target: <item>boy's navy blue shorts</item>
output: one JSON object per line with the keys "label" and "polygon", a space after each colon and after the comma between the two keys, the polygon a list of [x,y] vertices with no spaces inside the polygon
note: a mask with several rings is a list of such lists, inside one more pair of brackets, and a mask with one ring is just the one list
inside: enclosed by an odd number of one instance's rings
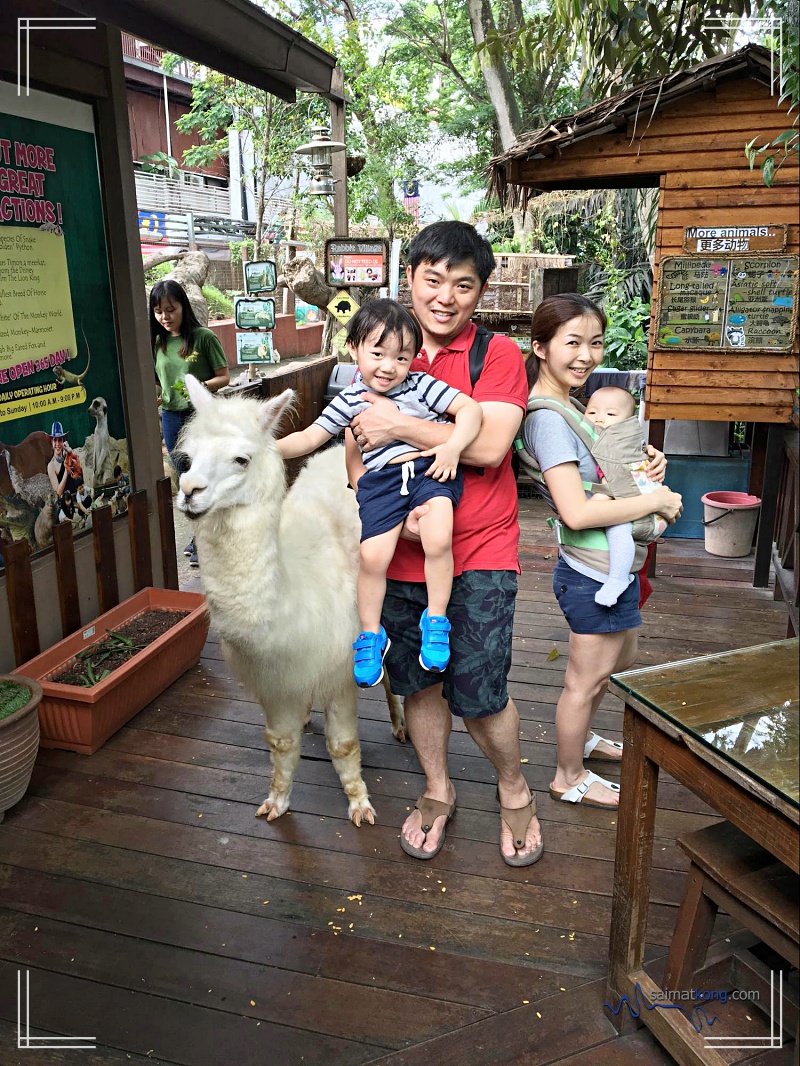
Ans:
{"label": "boy's navy blue shorts", "polygon": [[[412,460],[407,463],[388,465],[379,470],[366,471],[359,480],[356,494],[362,526],[361,541],[372,538],[388,531],[401,524],[413,509],[436,497],[450,498],[454,509],[461,498],[464,480],[463,469],[459,466],[455,479],[442,482],[427,476],[426,472],[434,461],[434,456]],[[407,495],[401,493],[404,482],[408,491]],[[403,471],[407,466],[408,471],[404,478]]]}
{"label": "boy's navy blue shorts", "polygon": [[553,590],[571,631],[577,634],[598,634],[620,632],[640,627],[642,623],[639,607],[639,578],[637,574],[614,606],[609,607],[598,604],[593,597],[601,587],[601,583],[577,571],[560,557],[553,572]]}

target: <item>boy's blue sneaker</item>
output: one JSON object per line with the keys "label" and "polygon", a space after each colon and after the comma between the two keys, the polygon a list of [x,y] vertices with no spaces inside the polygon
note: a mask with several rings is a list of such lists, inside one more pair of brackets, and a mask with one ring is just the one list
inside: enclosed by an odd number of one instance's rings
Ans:
{"label": "boy's blue sneaker", "polygon": [[424,670],[436,672],[441,672],[445,670],[450,660],[449,635],[451,626],[448,619],[444,616],[429,616],[427,608],[423,611],[420,622],[420,629],[422,633],[422,641],[419,661]]}
{"label": "boy's blue sneaker", "polygon": [[372,687],[380,682],[384,674],[383,661],[390,647],[390,641],[384,629],[381,625],[379,633],[367,632],[361,632],[353,645],[354,655],[354,677],[356,684],[360,687]]}

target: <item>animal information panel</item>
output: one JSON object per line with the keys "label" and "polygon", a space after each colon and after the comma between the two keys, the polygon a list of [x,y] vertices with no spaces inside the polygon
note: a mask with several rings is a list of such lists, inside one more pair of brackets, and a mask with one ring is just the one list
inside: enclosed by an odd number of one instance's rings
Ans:
{"label": "animal information panel", "polygon": [[661,261],[657,297],[655,347],[659,349],[719,350],[724,349],[791,351],[797,322],[798,282],[798,256],[761,256],[731,258],[667,257]]}
{"label": "animal information panel", "polygon": [[338,287],[351,285],[369,287],[378,287],[387,285],[388,242],[381,239],[336,239],[326,241],[325,249],[326,279],[329,285]]}

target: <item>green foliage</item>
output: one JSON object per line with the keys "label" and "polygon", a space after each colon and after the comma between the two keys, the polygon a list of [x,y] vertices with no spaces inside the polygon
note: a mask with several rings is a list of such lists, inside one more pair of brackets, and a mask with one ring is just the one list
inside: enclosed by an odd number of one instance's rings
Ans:
{"label": "green foliage", "polygon": [[[252,180],[256,198],[256,242],[260,245],[267,202],[292,172],[296,164],[295,149],[306,137],[309,125],[325,116],[326,106],[319,97],[309,94],[299,94],[296,104],[285,103],[263,90],[205,68],[205,76],[192,83],[192,108],[176,121],[177,130],[196,137],[196,143],[183,153],[182,162],[189,167],[208,167],[229,152],[228,130],[234,129],[246,143],[252,158],[249,168],[243,153],[244,177]],[[171,55],[164,58],[164,67],[168,70],[179,58]]]}
{"label": "green foliage", "polygon": [[603,366],[611,369],[628,370],[645,369],[647,364],[647,337],[650,312],[650,304],[643,301],[638,296],[626,302],[609,304],[605,308],[608,319],[608,324],[604,339]]}
{"label": "green foliage", "polygon": [[743,147],[751,170],[759,163],[764,184],[770,188],[774,183],[776,174],[789,158],[797,159],[800,147],[800,5],[797,0],[770,0],[761,13],[765,15],[772,15],[780,22],[782,33],[773,40],[768,34],[763,42],[779,56],[783,77],[778,105],[789,104],[788,112],[795,115],[792,126],[757,147],[757,142],[764,139],[756,136]]}
{"label": "green foliage", "polygon": [[175,265],[171,262],[164,262],[146,270],[144,276],[146,285],[150,287],[170,273]]}
{"label": "green foliage", "polygon": [[176,178],[179,173],[179,166],[175,158],[161,151],[147,155],[141,156],[138,161],[141,163],[141,170],[147,173],[153,173],[162,174],[170,178]]}
{"label": "green foliage", "polygon": [[589,297],[603,304],[622,303],[638,297],[649,299],[652,287],[652,273],[648,251],[652,244],[650,208],[655,201],[648,190],[621,189],[617,190],[594,190],[547,193],[535,199],[529,209],[533,246],[545,253],[574,255],[577,263],[583,265],[582,286]]}
{"label": "green foliage", "polygon": [[234,241],[229,244],[231,263],[242,263],[242,250],[246,248],[247,254],[248,261],[256,261],[255,248],[255,242],[253,238],[248,238],[242,241]]}
{"label": "green foliage", "polygon": [[203,285],[202,292],[208,306],[209,316],[210,319],[221,319],[233,317],[233,313],[234,309],[233,300],[216,287],[211,285]]}
{"label": "green foliage", "polygon": [[652,77],[665,76],[688,67],[704,59],[730,50],[731,38],[740,20],[750,15],[755,5],[751,0],[725,0],[702,4],[689,4],[682,0],[553,0],[550,22],[551,41],[559,41],[576,56],[582,55],[584,92],[596,101]]}

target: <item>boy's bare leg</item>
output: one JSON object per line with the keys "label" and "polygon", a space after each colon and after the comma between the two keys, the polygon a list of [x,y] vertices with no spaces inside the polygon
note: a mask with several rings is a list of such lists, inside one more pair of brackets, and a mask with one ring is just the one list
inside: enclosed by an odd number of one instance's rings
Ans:
{"label": "boy's bare leg", "polygon": [[[448,741],[451,729],[451,715],[448,704],[443,698],[441,685],[435,685],[405,698],[405,710],[407,730],[426,778],[425,797],[445,802],[449,805],[455,802],[456,794],[448,773],[447,760]],[[427,836],[421,829],[422,817],[419,811],[414,809],[403,824],[401,831],[408,843],[417,848],[421,847],[426,851],[433,851],[437,847],[445,821],[444,815],[435,819]]]}
{"label": "boy's bare leg", "polygon": [[[464,719],[464,724],[475,742],[494,767],[498,776],[498,788],[501,805],[510,808],[522,808],[529,802],[531,790],[520,769],[519,716],[513,701],[509,699],[504,709],[495,715],[479,719]],[[512,834],[505,822],[501,820],[501,851],[508,857],[527,855],[538,847],[542,839],[541,829],[538,818],[534,817],[529,822],[526,833],[525,846],[518,851],[514,846]]]}
{"label": "boy's bare leg", "polygon": [[424,569],[427,589],[428,605],[428,615],[433,616],[445,616],[452,591],[453,573],[452,539],[453,523],[453,504],[447,497],[435,497],[427,501],[428,507],[427,513],[419,518],[419,533],[425,557]]}
{"label": "boy's bare leg", "polygon": [[361,629],[365,632],[379,633],[381,613],[386,590],[386,574],[395,550],[402,526],[400,523],[393,529],[361,542],[360,549],[360,565],[357,582],[357,600]]}

